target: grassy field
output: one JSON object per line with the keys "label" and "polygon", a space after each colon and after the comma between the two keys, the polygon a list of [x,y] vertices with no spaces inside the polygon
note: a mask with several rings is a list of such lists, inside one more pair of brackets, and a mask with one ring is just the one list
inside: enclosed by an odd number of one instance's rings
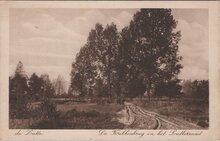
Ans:
{"label": "grassy field", "polygon": [[[54,108],[51,113],[50,105],[45,105],[47,110],[43,112],[38,110],[35,110],[30,111],[30,118],[20,119],[10,119],[9,125],[10,129],[18,128],[23,129],[30,129],[28,128],[37,129],[120,129],[124,128],[124,125],[118,122],[116,113],[120,111],[124,108],[124,105],[114,104],[116,103],[109,104],[107,103],[103,104],[99,104],[88,102],[82,102],[60,101],[58,102],[53,102]],[[209,109],[208,102],[197,100],[168,100],[152,99],[150,102],[146,99],[126,99],[126,101],[136,104],[149,111],[152,111],[170,118],[178,118],[201,126],[208,129],[209,117]],[[39,108],[40,102],[36,103],[33,103],[35,109]],[[46,116],[50,114],[50,117]]]}
{"label": "grassy field", "polygon": [[[28,128],[35,129],[121,129],[125,126],[124,125],[118,122],[115,117],[117,112],[123,109],[123,105],[113,104],[109,104],[99,105],[94,103],[90,103],[78,102],[79,103],[73,102],[65,102],[61,103],[55,103],[56,110],[52,113],[49,114],[53,116],[41,118],[39,114],[43,114],[40,112],[33,111],[32,113],[38,114],[38,118],[34,118],[30,117],[29,119],[10,119],[10,128],[25,129],[30,129]],[[34,107],[37,108],[37,106]]]}
{"label": "grassy field", "polygon": [[69,103],[59,104],[57,106],[57,110],[59,111],[66,112],[70,110],[75,109],[78,111],[79,111],[83,112],[82,111],[86,112],[90,111],[94,111],[94,110],[101,113],[108,113],[112,115],[113,114],[114,114],[119,111],[124,107],[123,105],[113,104],[109,104],[99,105],[95,103],[81,103],[67,102]]}
{"label": "grassy field", "polygon": [[52,119],[47,119],[42,121],[36,125],[31,127],[33,128],[54,129],[60,128],[61,129],[120,129],[124,127],[124,125],[120,123],[116,120],[114,120],[115,115],[116,117],[116,112],[122,109],[123,107],[124,106],[111,104],[100,105],[89,103],[74,103],[68,102],[70,103],[58,104],[56,108],[58,113],[59,113],[57,117],[51,120]]}
{"label": "grassy field", "polygon": [[188,121],[192,123],[197,124],[201,126],[208,127],[209,119],[209,109],[208,102],[203,101],[185,100],[176,100],[172,101],[166,100],[154,100],[150,101],[146,100],[142,100],[137,101],[134,101],[132,102],[140,106],[149,111],[152,111],[162,115],[164,115],[168,117],[178,118],[183,120]]}

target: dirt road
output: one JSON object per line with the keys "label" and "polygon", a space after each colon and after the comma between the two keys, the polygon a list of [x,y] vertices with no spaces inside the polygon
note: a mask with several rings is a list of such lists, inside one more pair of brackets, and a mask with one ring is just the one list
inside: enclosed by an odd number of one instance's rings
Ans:
{"label": "dirt road", "polygon": [[125,102],[125,109],[119,112],[118,114],[122,115],[121,116],[118,120],[122,123],[126,125],[125,128],[128,129],[200,129],[200,127],[194,124],[175,118],[168,117],[152,112],[146,110],[138,106],[131,103]]}

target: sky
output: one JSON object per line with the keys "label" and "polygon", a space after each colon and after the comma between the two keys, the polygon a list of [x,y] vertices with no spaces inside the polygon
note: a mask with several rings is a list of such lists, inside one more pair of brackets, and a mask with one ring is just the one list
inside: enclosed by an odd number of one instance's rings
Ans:
{"label": "sky", "polygon": [[[76,55],[81,47],[85,44],[90,30],[94,27],[97,22],[102,23],[104,26],[109,23],[114,22],[120,31],[123,27],[128,26],[131,19],[134,14],[139,9],[60,9],[24,9],[10,9],[10,76],[14,73],[16,66],[19,61],[23,63],[25,71],[30,76],[34,71],[39,75],[45,73],[49,74],[51,79],[55,78],[59,75],[63,76],[68,83],[70,80],[71,65],[74,60]],[[178,22],[177,30],[181,30],[182,37],[179,46],[179,53],[183,58],[182,63],[184,67],[181,71],[179,77],[183,79],[208,79],[208,13],[208,9],[172,9],[173,16]]]}

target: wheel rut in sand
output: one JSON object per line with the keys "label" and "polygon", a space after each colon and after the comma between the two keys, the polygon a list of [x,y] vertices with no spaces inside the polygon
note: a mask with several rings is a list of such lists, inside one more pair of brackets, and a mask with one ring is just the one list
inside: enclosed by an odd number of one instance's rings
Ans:
{"label": "wheel rut in sand", "polygon": [[124,124],[126,129],[200,129],[200,127],[182,120],[174,118],[171,120],[164,116],[153,112],[148,111],[138,106],[131,103],[125,102],[125,109],[117,113],[122,115],[119,119],[118,117],[118,121]]}

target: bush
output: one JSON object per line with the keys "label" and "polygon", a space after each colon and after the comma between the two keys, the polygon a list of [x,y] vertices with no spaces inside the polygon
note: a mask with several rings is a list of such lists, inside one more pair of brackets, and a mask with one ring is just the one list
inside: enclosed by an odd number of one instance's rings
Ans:
{"label": "bush", "polygon": [[58,112],[56,110],[56,105],[52,102],[48,100],[45,100],[45,102],[44,100],[40,106],[40,110],[42,114],[43,118],[50,119],[50,118],[54,118],[58,116]]}
{"label": "bush", "polygon": [[71,110],[65,113],[61,118],[67,118],[65,119],[76,117],[82,117],[91,118],[95,118],[100,116],[102,115],[98,112],[93,110],[94,111],[83,112],[85,111],[80,112],[75,110],[74,108],[73,110]]}
{"label": "bush", "polygon": [[9,117],[12,118],[28,118],[29,114],[29,104],[26,97],[25,96],[15,95],[10,95],[9,100],[10,101],[9,104]]}
{"label": "bush", "polygon": [[203,121],[199,121],[197,124],[197,125],[202,127],[205,128],[209,127],[209,124],[207,122]]}
{"label": "bush", "polygon": [[159,113],[159,114],[167,116],[170,116],[169,110],[166,108],[162,108]]}
{"label": "bush", "polygon": [[58,119],[49,120],[51,119],[45,119],[36,124],[31,126],[31,129],[66,129],[71,127],[71,124],[68,122],[64,120],[60,119],[56,118]]}
{"label": "bush", "polygon": [[33,118],[37,119],[35,118],[39,119],[39,118],[44,120],[49,119],[55,118],[59,116],[59,112],[57,111],[56,110],[56,105],[52,102],[48,100],[46,100],[42,102],[41,103],[38,107],[34,108],[33,107],[30,111],[30,113],[29,117]]}
{"label": "bush", "polygon": [[52,120],[48,119],[45,119],[38,123],[32,126],[31,128],[36,129],[121,129],[125,126],[123,124],[119,123],[116,121],[112,121],[112,117],[108,114],[98,113],[100,112],[95,111],[83,112],[85,111],[79,112],[74,109],[65,113],[61,113],[60,116],[57,117]]}

